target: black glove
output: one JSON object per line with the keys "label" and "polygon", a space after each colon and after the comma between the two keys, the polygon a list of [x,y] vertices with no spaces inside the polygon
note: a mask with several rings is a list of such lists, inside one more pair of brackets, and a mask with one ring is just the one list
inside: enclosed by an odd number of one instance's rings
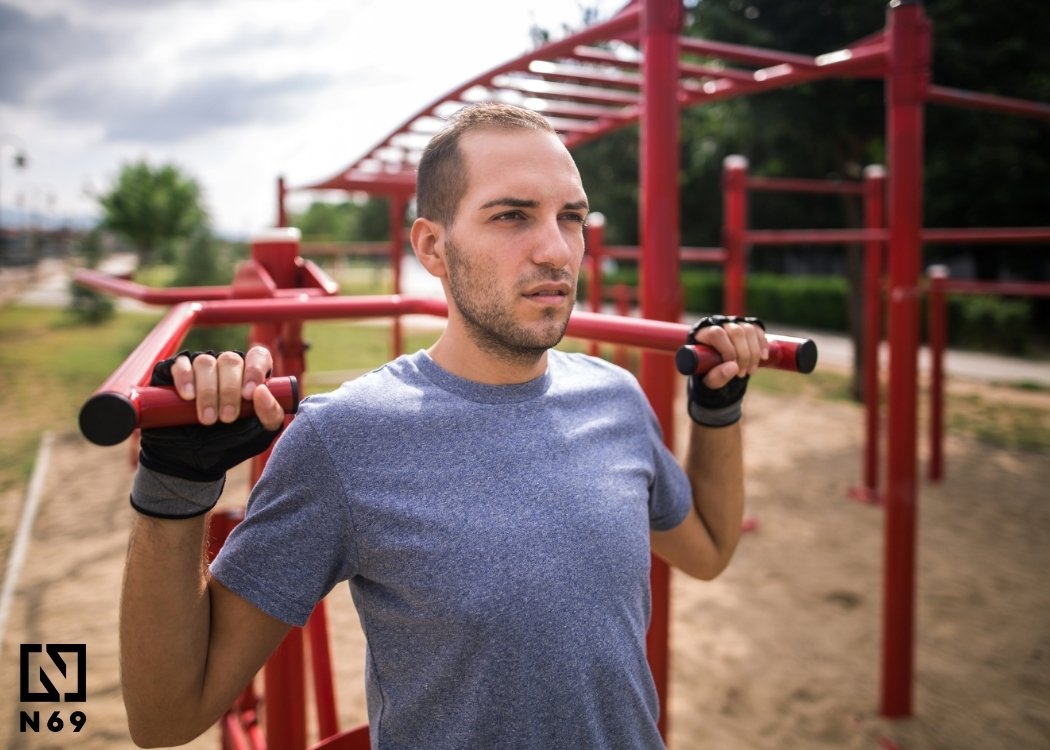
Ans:
{"label": "black glove", "polygon": [[[187,518],[207,512],[217,501],[222,487],[213,485],[224,479],[227,470],[266,450],[282,429],[268,431],[256,417],[252,416],[229,424],[218,422],[210,426],[198,424],[141,430],[139,465],[160,476],[137,476],[131,499],[133,507],[144,514],[164,518]],[[171,368],[176,358],[185,355],[192,360],[201,354],[215,354],[211,352],[180,352],[177,356],[157,362],[150,381],[151,386],[173,386]]]}
{"label": "black glove", "polygon": [[[719,389],[711,389],[703,383],[703,375],[692,375],[687,378],[688,413],[693,420],[699,424],[710,427],[723,427],[736,423],[743,416],[741,403],[746,390],[749,377],[734,377]],[[764,322],[754,317],[714,315],[702,318],[690,330],[686,338],[686,344],[697,345],[696,334],[704,328],[712,326],[724,327],[727,323],[746,323],[756,325],[765,330]]]}

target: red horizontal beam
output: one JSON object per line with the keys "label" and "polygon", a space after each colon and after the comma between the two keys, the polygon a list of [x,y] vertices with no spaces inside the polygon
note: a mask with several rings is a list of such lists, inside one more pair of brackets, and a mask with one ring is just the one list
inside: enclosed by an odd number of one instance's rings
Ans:
{"label": "red horizontal beam", "polygon": [[[306,297],[298,299],[239,299],[178,304],[147,334],[139,345],[96,391],[81,410],[81,428],[85,435],[101,444],[113,444],[141,424],[170,424],[170,415],[151,421],[142,407],[156,401],[168,412],[172,412],[171,395],[147,387],[155,363],[174,354],[187,333],[195,325],[280,322],[323,319],[383,317],[407,314],[426,314],[441,317],[447,316],[447,306],[443,299],[390,295],[359,297]],[[567,329],[568,336],[674,353],[684,344],[690,326],[682,324],[577,311],[572,314]],[[768,366],[802,371],[783,350],[769,360]],[[106,415],[112,413],[112,407],[131,416],[115,426]],[[798,347],[803,340],[771,335],[770,341],[781,340],[784,345]],[[296,397],[290,381],[281,393],[289,399]],[[815,348],[811,354],[815,364]]]}
{"label": "red horizontal beam", "polygon": [[922,233],[923,241],[930,244],[941,243],[1041,243],[1050,242],[1050,227],[1004,227],[1000,228],[946,228],[924,229]]}
{"label": "red horizontal beam", "polygon": [[990,294],[1008,296],[1050,297],[1050,283],[1038,282],[990,281],[970,280],[955,280],[949,279],[942,282],[943,288],[947,293]]}
{"label": "red horizontal beam", "polygon": [[808,68],[816,65],[813,58],[792,53],[780,52],[761,48],[682,36],[679,41],[681,51],[712,57],[765,66],[786,64],[801,68]]}
{"label": "red horizontal beam", "polygon": [[932,103],[993,111],[1005,114],[1050,120],[1050,104],[994,95],[978,93],[959,89],[931,85],[926,90],[926,100]]}
{"label": "red horizontal beam", "polygon": [[[717,247],[713,248],[697,247],[681,247],[679,256],[681,260],[700,263],[723,263],[727,254],[724,248]],[[607,246],[602,248],[602,255],[616,259],[637,261],[641,259],[641,249],[637,246]]]}
{"label": "red horizontal beam", "polygon": [[865,188],[862,183],[839,180],[830,180],[799,178],[788,178],[753,176],[748,177],[745,184],[748,189],[758,191],[827,194],[849,194],[864,195]]}
{"label": "red horizontal beam", "polygon": [[883,229],[806,229],[802,230],[752,230],[744,234],[745,243],[756,245],[806,245],[841,244],[871,242],[885,242],[888,238],[888,232]]}

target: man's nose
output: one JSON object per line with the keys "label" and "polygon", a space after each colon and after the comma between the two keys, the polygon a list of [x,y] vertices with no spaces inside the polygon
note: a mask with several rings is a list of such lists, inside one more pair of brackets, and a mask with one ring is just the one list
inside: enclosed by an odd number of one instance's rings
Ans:
{"label": "man's nose", "polygon": [[[569,265],[577,253],[575,237],[555,219],[542,223],[542,230],[537,234],[533,248],[533,262],[539,265],[545,265],[557,268],[561,268]],[[579,244],[583,245],[581,236]]]}

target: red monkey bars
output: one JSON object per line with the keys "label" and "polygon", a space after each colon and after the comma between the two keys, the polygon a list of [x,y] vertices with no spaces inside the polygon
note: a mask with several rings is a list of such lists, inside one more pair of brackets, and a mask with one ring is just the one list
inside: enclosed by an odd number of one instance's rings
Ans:
{"label": "red monkey bars", "polygon": [[[423,145],[439,126],[440,118],[468,102],[483,99],[522,104],[547,116],[570,148],[640,120],[642,135],[641,233],[643,249],[642,312],[660,326],[677,319],[681,312],[677,286],[678,187],[677,182],[678,108],[762,92],[834,77],[882,77],[886,83],[886,121],[889,185],[888,230],[884,235],[868,234],[863,241],[889,240],[889,331],[890,364],[888,460],[886,507],[881,714],[892,717],[910,716],[912,708],[916,504],[916,419],[920,249],[922,236],[923,113],[926,102],[985,108],[1014,115],[1050,119],[1050,105],[976,94],[929,85],[930,27],[921,5],[913,0],[891,0],[886,29],[847,48],[813,57],[697,39],[680,38],[682,7],[676,0],[635,0],[608,21],[542,47],[483,74],[426,106],[353,164],[309,188],[355,190],[407,198],[414,189],[414,171]],[[654,352],[643,357],[642,381],[669,441],[673,439],[670,388],[673,375]],[[654,632],[666,632],[667,580],[659,572],[654,580]],[[650,642],[657,684],[666,710],[666,644]],[[752,66],[756,69],[702,65],[680,59],[679,52]],[[301,300],[268,299],[267,311],[289,304],[282,314],[290,314]],[[202,306],[202,323],[228,302]],[[330,300],[309,298],[306,302],[320,314]],[[236,317],[231,307],[224,314]]]}

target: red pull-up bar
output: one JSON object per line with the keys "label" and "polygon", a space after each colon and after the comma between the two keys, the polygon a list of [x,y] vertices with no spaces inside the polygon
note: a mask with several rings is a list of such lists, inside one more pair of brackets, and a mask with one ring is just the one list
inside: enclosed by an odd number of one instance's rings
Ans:
{"label": "red pull-up bar", "polygon": [[[196,418],[194,403],[181,400],[171,389],[147,386],[155,362],[170,356],[194,324],[227,324],[282,320],[378,317],[409,313],[447,316],[446,303],[427,297],[385,296],[278,299],[272,298],[185,303],[173,307],[144,340],[85,403],[80,412],[80,428],[87,440],[100,445],[113,445],[129,437],[135,429],[192,423]],[[690,327],[683,324],[579,311],[572,314],[566,333],[571,336],[671,353],[681,350],[676,359],[686,358],[692,363],[687,371],[700,374],[720,363],[721,357],[707,346],[682,346]],[[762,366],[803,373],[812,372],[818,355],[814,341],[785,336],[769,335],[770,357]],[[296,378],[278,377],[267,382],[287,413],[294,413],[300,400]],[[242,417],[251,414],[250,403],[242,406]]]}

